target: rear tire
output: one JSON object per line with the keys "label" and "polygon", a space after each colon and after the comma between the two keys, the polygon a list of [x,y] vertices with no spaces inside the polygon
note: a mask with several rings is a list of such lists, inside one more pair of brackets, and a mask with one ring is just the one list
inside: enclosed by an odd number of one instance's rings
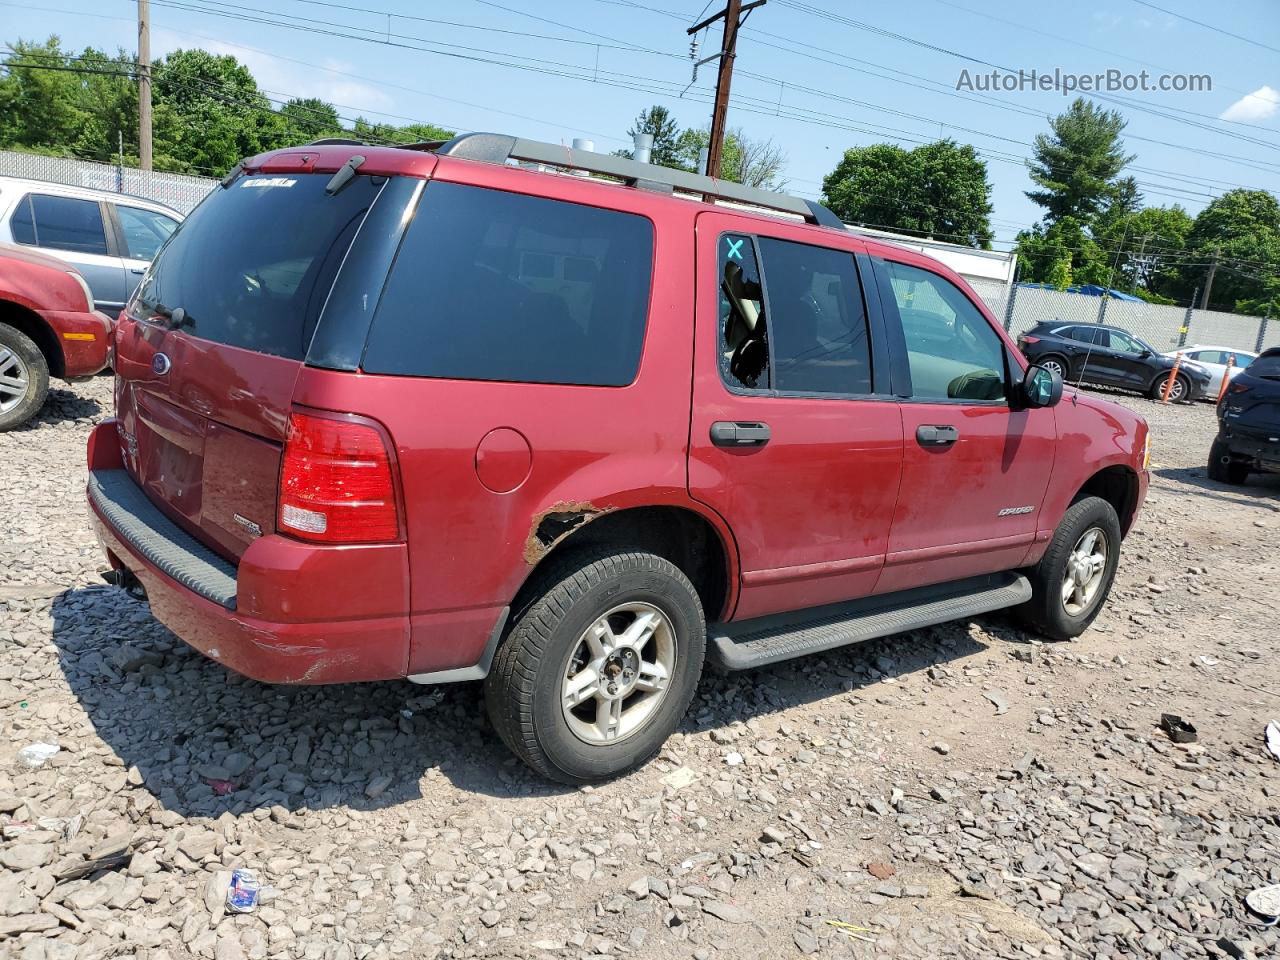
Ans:
{"label": "rear tire", "polygon": [[1064,383],[1068,382],[1069,378],[1068,373],[1068,365],[1065,359],[1056,355],[1049,354],[1034,363],[1046,369],[1057,372]]}
{"label": "rear tire", "polygon": [[49,370],[46,360],[34,342],[21,331],[4,323],[0,323],[0,432],[16,428],[37,414],[45,402],[49,385]]}
{"label": "rear tire", "polygon": [[605,548],[567,557],[544,577],[545,588],[520,613],[499,648],[484,686],[488,714],[498,735],[519,758],[543,776],[568,784],[594,783],[631,771],[653,756],[676,728],[688,708],[701,673],[705,651],[705,622],[699,597],[686,576],[669,561],[652,554]]}
{"label": "rear tire", "polygon": [[1250,471],[1247,465],[1230,459],[1223,463],[1223,457],[1229,457],[1229,447],[1219,439],[1215,439],[1210,450],[1207,472],[1209,479],[1222,483],[1233,485],[1241,485],[1246,482]]}
{"label": "rear tire", "polygon": [[1098,497],[1091,496],[1080,499],[1067,510],[1039,563],[1027,573],[1033,589],[1032,598],[1015,611],[1028,626],[1052,639],[1069,640],[1082,634],[1093,621],[1107,600],[1118,566],[1121,532],[1118,518],[1112,504]]}

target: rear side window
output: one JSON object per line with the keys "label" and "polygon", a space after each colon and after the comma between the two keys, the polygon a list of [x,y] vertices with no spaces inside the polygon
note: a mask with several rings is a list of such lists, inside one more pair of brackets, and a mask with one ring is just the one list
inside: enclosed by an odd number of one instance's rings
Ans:
{"label": "rear side window", "polygon": [[848,252],[773,238],[724,233],[719,239],[719,349],[722,380],[735,389],[830,395],[863,395],[871,393],[871,369],[866,317],[854,257]]}
{"label": "rear side window", "polygon": [[166,313],[182,307],[187,331],[202,339],[293,359],[303,358],[337,270],[357,230],[386,180],[358,175],[334,196],[324,192],[332,174],[242,176],[225,189],[217,189],[185,220],[161,252],[137,294],[137,302],[144,310]]}
{"label": "rear side window", "polygon": [[428,184],[390,275],[370,331],[362,368],[371,373],[463,379],[610,386],[631,383],[638,369],[648,311],[654,236],[650,221],[640,216],[555,200],[436,181]]}
{"label": "rear side window", "polygon": [[871,393],[871,371],[866,319],[853,256],[849,252],[763,237],[758,240],[763,261],[771,321],[775,388],[784,391],[863,395]]}
{"label": "rear side window", "polygon": [[31,194],[21,201],[11,218],[10,225],[15,241],[24,244],[81,253],[106,255],[108,251],[101,209],[98,202],[76,198]]}

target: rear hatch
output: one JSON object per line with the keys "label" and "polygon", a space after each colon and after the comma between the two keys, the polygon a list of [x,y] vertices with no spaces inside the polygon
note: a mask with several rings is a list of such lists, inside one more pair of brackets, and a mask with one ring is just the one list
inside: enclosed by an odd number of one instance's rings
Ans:
{"label": "rear hatch", "polygon": [[1223,397],[1221,411],[1223,422],[1233,433],[1245,433],[1269,443],[1277,443],[1273,438],[1280,437],[1280,351],[1268,351],[1257,358],[1231,381]]}
{"label": "rear hatch", "polygon": [[127,468],[151,500],[191,534],[234,561],[257,536],[275,531],[278,477],[295,384],[333,281],[368,211],[387,182],[384,177],[355,176],[333,195],[325,191],[333,173],[296,172],[245,175],[213,191],[164,246],[125,312],[117,337],[117,413]]}

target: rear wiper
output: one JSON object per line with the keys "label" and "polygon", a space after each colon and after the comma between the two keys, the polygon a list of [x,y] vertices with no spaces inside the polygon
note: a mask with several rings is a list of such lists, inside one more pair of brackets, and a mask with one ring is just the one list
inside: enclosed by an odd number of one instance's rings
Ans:
{"label": "rear wiper", "polygon": [[155,315],[164,319],[166,329],[174,330],[193,325],[194,321],[182,307],[169,308],[162,304],[157,303],[152,308]]}
{"label": "rear wiper", "polygon": [[362,155],[354,155],[348,159],[344,165],[335,173],[325,187],[326,195],[335,195],[345,187],[355,176],[357,168],[363,164],[366,158]]}

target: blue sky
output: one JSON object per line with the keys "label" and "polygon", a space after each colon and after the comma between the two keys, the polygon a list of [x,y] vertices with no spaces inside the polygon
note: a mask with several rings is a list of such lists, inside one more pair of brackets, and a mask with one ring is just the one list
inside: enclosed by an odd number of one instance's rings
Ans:
{"label": "blue sky", "polygon": [[[961,70],[988,74],[993,67],[1088,74],[1107,71],[1210,75],[1212,91],[1121,93],[1130,103],[1109,103],[1128,117],[1127,142],[1147,204],[1181,204],[1194,214],[1215,195],[1239,185],[1280,192],[1280,53],[1170,15],[1138,0],[1053,5],[973,0],[908,0],[893,4],[841,3],[836,0],[773,0],[750,16],[740,44],[729,122],[756,137],[771,137],[786,149],[789,191],[813,197],[845,148],[889,140],[907,147],[948,135],[985,153],[993,188],[995,245],[1002,248],[1041,212],[1022,195],[1030,185],[1023,164],[1033,138],[1070,100],[1057,91],[956,92]],[[248,0],[152,0],[153,54],[192,45],[238,56],[273,98],[317,96],[335,103],[344,117],[433,122],[453,128],[498,130],[555,142],[590,137],[601,151],[628,145],[625,131],[640,109],[662,102],[686,125],[703,125],[709,116],[716,65],[704,65],[692,86],[687,28],[707,5],[703,0],[575,0],[458,0],[443,5],[397,0],[274,0],[270,5]],[[60,35],[65,45],[134,48],[134,3],[127,0],[52,0],[46,4],[0,3],[5,41]],[[1280,5],[1273,0],[1246,0],[1209,7],[1189,0],[1154,0],[1157,6],[1273,47],[1280,47]],[[706,35],[699,57],[718,49],[718,28]],[[252,20],[291,20],[307,31]]]}

